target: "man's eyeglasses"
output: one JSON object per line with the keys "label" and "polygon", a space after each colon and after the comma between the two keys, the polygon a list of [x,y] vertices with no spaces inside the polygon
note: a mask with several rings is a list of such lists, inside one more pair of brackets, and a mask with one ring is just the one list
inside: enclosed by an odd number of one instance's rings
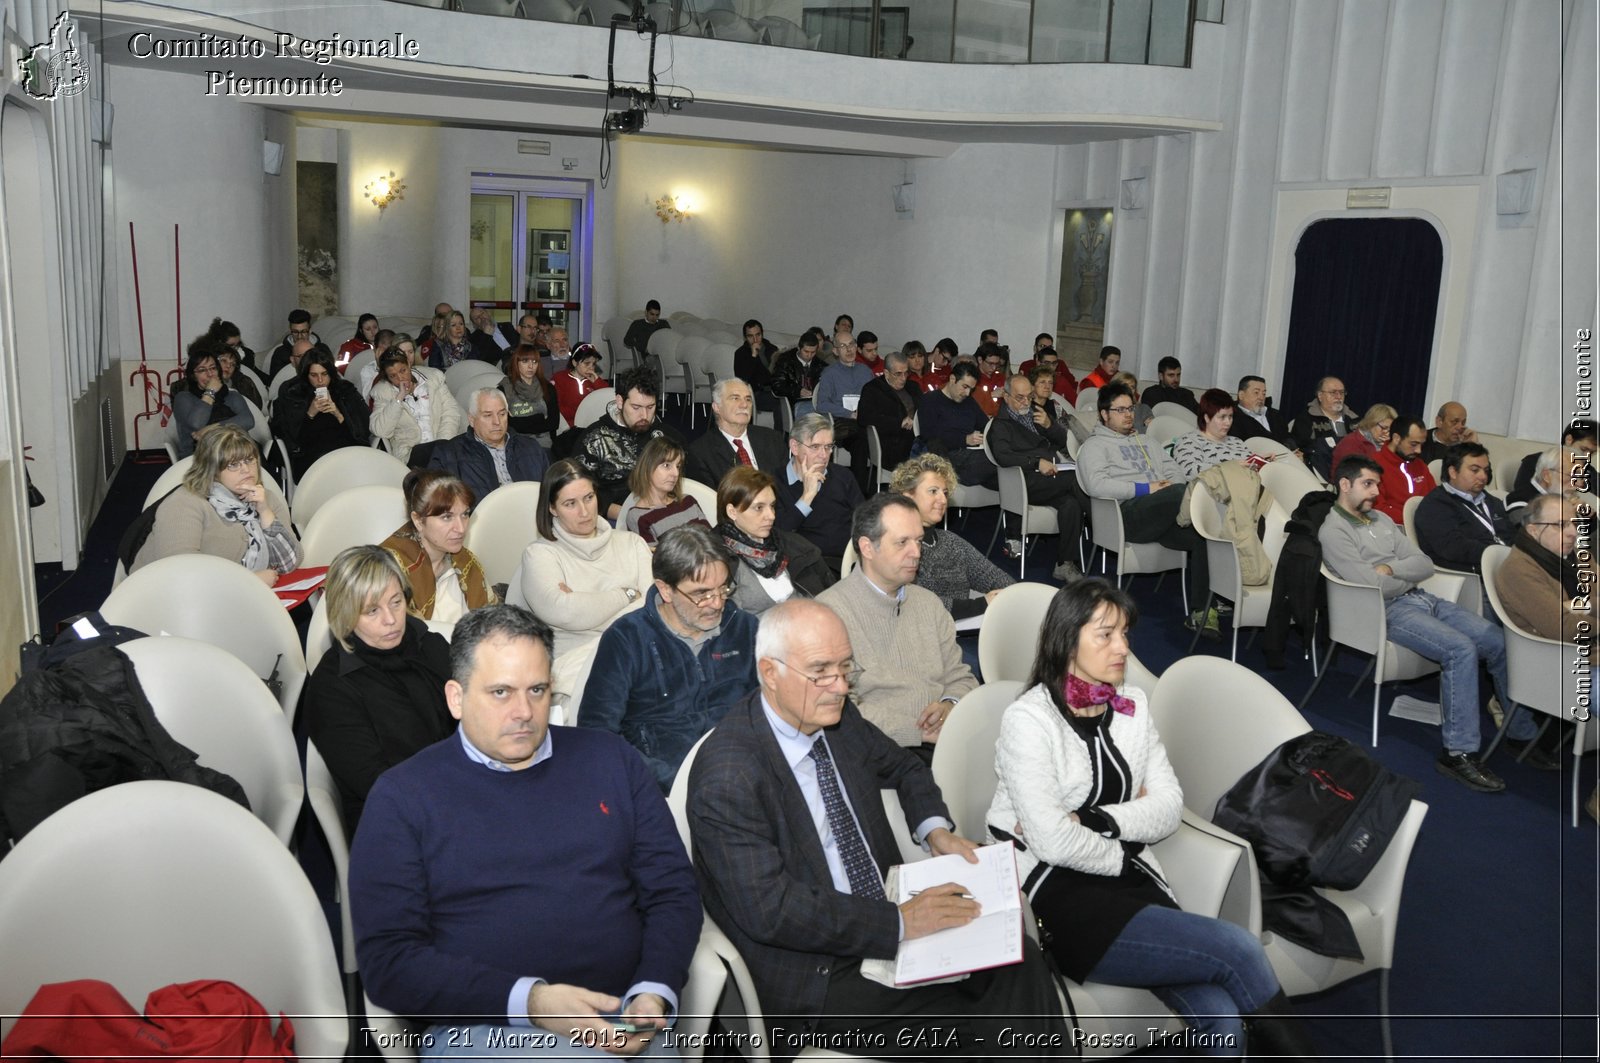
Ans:
{"label": "man's eyeglasses", "polygon": [[714,600],[728,601],[734,595],[737,589],[736,584],[727,584],[722,586],[699,591],[688,591],[675,587],[675,591],[697,607],[702,607]]}
{"label": "man's eyeglasses", "polygon": [[800,443],[799,445],[804,449],[814,452],[820,451],[825,453],[832,454],[836,449],[836,445],[831,443]]}
{"label": "man's eyeglasses", "polygon": [[791,663],[781,659],[774,658],[777,662],[801,675],[810,683],[819,687],[832,686],[842,679],[847,688],[855,689],[865,669],[853,666],[813,675],[809,674]]}
{"label": "man's eyeglasses", "polygon": [[1107,407],[1107,412],[1115,414],[1131,414],[1134,408],[1133,405],[1115,406]]}

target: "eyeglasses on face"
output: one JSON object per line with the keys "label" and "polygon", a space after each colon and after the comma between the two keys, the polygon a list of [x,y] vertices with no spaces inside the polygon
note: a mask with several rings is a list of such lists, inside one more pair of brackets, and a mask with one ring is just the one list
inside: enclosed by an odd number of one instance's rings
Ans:
{"label": "eyeglasses on face", "polygon": [[737,585],[729,583],[722,586],[698,591],[687,591],[674,586],[675,591],[697,607],[702,607],[714,600],[726,601],[732,597],[737,589]]}
{"label": "eyeglasses on face", "polygon": [[1134,405],[1127,405],[1117,406],[1115,405],[1107,408],[1107,412],[1115,414],[1131,414],[1134,408]]}
{"label": "eyeglasses on face", "polygon": [[836,449],[836,445],[832,443],[799,443],[801,447],[809,451],[816,452],[820,451],[825,453],[832,454]]}
{"label": "eyeglasses on face", "polygon": [[255,468],[257,464],[257,459],[253,457],[244,459],[237,459],[229,462],[223,467],[230,472],[240,472],[250,470]]}
{"label": "eyeglasses on face", "polygon": [[800,675],[813,685],[819,687],[832,686],[842,680],[847,688],[855,689],[865,669],[854,666],[854,662],[847,662],[847,667],[814,674],[808,672],[786,660],[774,658],[778,663]]}

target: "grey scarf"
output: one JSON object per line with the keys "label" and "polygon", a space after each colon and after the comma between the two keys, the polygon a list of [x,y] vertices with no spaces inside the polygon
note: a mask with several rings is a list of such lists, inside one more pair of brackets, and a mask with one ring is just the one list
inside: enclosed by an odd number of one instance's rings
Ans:
{"label": "grey scarf", "polygon": [[296,551],[284,531],[279,520],[269,527],[262,527],[256,507],[239,499],[217,480],[213,482],[207,499],[220,518],[227,522],[241,524],[247,533],[248,541],[241,562],[250,571],[261,571],[271,567],[281,573],[291,571],[297,566]]}

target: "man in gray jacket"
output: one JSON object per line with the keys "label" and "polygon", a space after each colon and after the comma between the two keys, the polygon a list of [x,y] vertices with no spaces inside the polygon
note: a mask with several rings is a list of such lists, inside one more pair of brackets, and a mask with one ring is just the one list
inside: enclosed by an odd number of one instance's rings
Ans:
{"label": "man in gray jacket", "polygon": [[[1354,456],[1344,459],[1334,472],[1338,498],[1319,531],[1324,563],[1339,579],[1379,588],[1384,598],[1388,639],[1442,665],[1440,685],[1444,747],[1436,762],[1437,771],[1479,792],[1502,792],[1506,783],[1478,759],[1480,741],[1478,673],[1480,660],[1487,665],[1509,720],[1508,737],[1527,742],[1537,732],[1532,720],[1508,698],[1505,643],[1502,628],[1418,586],[1434,574],[1434,564],[1385,513],[1374,510],[1382,474],[1381,467],[1368,457]],[[1529,749],[1530,763],[1538,751]]]}
{"label": "man in gray jacket", "polygon": [[[1121,511],[1125,541],[1136,543],[1154,542],[1186,553],[1190,602],[1203,603],[1210,587],[1205,541],[1192,526],[1180,526],[1177,519],[1184,501],[1186,474],[1163,448],[1135,430],[1135,400],[1125,385],[1109,384],[1099,389],[1097,403],[1100,425],[1082,445],[1077,456],[1079,484],[1090,497],[1116,500]],[[1197,624],[1208,638],[1220,638],[1215,612],[1194,612],[1187,621],[1192,630]]]}

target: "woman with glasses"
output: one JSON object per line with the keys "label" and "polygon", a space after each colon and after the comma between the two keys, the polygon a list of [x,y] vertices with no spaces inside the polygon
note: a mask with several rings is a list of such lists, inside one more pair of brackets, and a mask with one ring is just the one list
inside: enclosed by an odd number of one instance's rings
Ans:
{"label": "woman with glasses", "polygon": [[510,603],[526,606],[554,630],[553,680],[557,693],[572,694],[579,692],[599,637],[615,619],[643,606],[644,595],[653,582],[651,549],[637,534],[613,527],[600,516],[597,489],[592,473],[578,461],[566,459],[551,464],[544,477],[536,519],[537,538],[524,551],[522,563],[507,592]]}
{"label": "woman with glasses", "polygon": [[[1199,399],[1199,412],[1196,416],[1199,431],[1182,434],[1173,441],[1172,456],[1188,478],[1193,479],[1202,472],[1229,460],[1249,462],[1254,456],[1246,442],[1228,433],[1236,412],[1236,399],[1221,389],[1211,387]],[[1271,460],[1263,457],[1256,461]]]}
{"label": "woman with glasses", "polygon": [[1352,456],[1362,456],[1376,459],[1378,452],[1386,448],[1389,442],[1392,423],[1398,415],[1393,407],[1383,403],[1376,403],[1369,407],[1355,426],[1355,430],[1347,433],[1334,449],[1331,458],[1331,468],[1336,469],[1345,458]]}
{"label": "woman with glasses", "polygon": [[216,345],[206,335],[189,344],[183,381],[173,392],[173,442],[179,459],[195,453],[197,433],[210,425],[227,424],[236,425],[248,432],[254,423],[254,418],[240,393],[228,387],[222,376]]}
{"label": "woman with glasses", "polygon": [[407,608],[412,597],[406,576],[395,556],[381,547],[366,545],[348,548],[333,558],[325,586],[325,610],[333,644],[314,666],[305,688],[305,713],[310,737],[326,762],[342,797],[346,835],[353,837],[369,790],[383,772],[455,731],[443,689],[451,676],[448,641]]}
{"label": "woman with glasses", "polygon": [[629,478],[630,493],[622,503],[621,527],[641,536],[653,549],[661,537],[673,529],[690,524],[700,524],[710,528],[710,523],[693,496],[684,494],[681,484],[685,452],[680,444],[667,436],[657,436],[644,446]]}
{"label": "woman with glasses", "polygon": [[245,431],[235,424],[203,427],[196,442],[193,462],[180,487],[159,501],[154,523],[129,572],[134,571],[153,561],[172,555],[202,553],[238,562],[257,574],[268,587],[275,584],[280,574],[297,569],[301,550],[288,521],[289,509],[281,495],[261,482],[258,448]]}
{"label": "woman with glasses", "polygon": [[752,466],[736,465],[724,476],[718,489],[717,509],[722,518],[716,529],[735,561],[732,583],[736,585],[734,601],[747,612],[757,615],[792,596],[813,597],[835,582],[817,547],[799,536],[776,527],[778,505],[772,477]]}
{"label": "woman with glasses", "polygon": [[439,469],[427,469],[408,472],[403,484],[410,520],[381,544],[399,561],[409,585],[411,613],[450,629],[468,611],[498,601],[477,558],[464,544],[475,497],[470,487],[456,477]]}
{"label": "woman with glasses", "polygon": [[[1084,579],[1057,592],[1044,618],[1029,688],[1004,712],[994,758],[998,783],[987,817],[990,839],[1015,843],[1022,884],[1059,968],[1074,981],[1148,988],[1190,1025],[1200,1054],[1232,1057],[1281,1055],[1313,1059],[1308,1042],[1288,1015],[1288,1004],[1257,937],[1235,924],[1181,910],[1149,846],[1178,830],[1184,797],[1155,729],[1143,690],[1125,683],[1129,628],[1137,616],[1132,598],[1103,579]],[[1244,1018],[1252,1019],[1246,1045]]]}
{"label": "woman with glasses", "polygon": [[217,355],[219,372],[222,383],[228,390],[236,392],[251,403],[259,410],[265,407],[260,391],[252,374],[248,372],[239,372],[239,356],[232,347],[223,347],[218,349]]}

